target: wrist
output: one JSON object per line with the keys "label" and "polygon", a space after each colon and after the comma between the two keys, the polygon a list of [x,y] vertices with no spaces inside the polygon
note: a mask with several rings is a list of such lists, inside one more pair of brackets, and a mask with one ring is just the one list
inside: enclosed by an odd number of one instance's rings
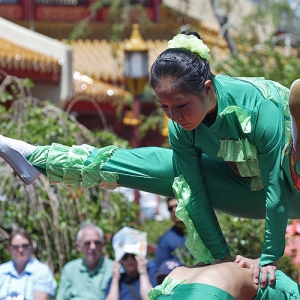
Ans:
{"label": "wrist", "polygon": [[144,272],[139,272],[139,275],[148,275],[148,272],[146,271],[142,271]]}

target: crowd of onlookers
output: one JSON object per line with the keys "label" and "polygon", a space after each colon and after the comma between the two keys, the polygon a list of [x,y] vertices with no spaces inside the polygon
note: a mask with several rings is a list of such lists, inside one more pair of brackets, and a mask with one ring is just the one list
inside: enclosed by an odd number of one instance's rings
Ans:
{"label": "crowd of onlookers", "polygon": [[[76,248],[83,256],[69,262],[63,267],[58,285],[51,270],[46,264],[39,261],[34,255],[34,243],[29,233],[21,228],[13,231],[8,239],[7,248],[12,257],[11,261],[4,263],[0,265],[0,300],[38,300],[55,299],[62,300],[66,299],[113,300],[148,299],[148,293],[152,288],[161,283],[171,270],[178,266],[183,265],[175,255],[173,250],[185,244],[185,232],[183,224],[175,215],[177,200],[170,198],[165,202],[171,218],[174,222],[174,226],[165,232],[160,238],[156,250],[155,259],[148,261],[147,256],[147,233],[125,226],[113,236],[112,243],[114,251],[114,261],[103,254],[102,250],[105,243],[103,230],[91,222],[82,223],[76,238]],[[155,215],[155,210],[151,210]]]}
{"label": "crowd of onlookers", "polygon": [[[116,233],[112,240],[112,244],[114,252],[114,261],[103,254],[102,250],[105,243],[103,230],[91,222],[82,223],[76,238],[76,248],[82,254],[80,258],[70,261],[63,267],[58,285],[51,270],[46,264],[39,261],[34,255],[34,242],[28,232],[21,228],[12,231],[7,242],[7,250],[11,253],[12,260],[0,265],[0,300],[44,300],[51,299],[64,300],[68,299],[79,300],[85,299],[94,300],[125,300],[148,299],[148,293],[154,287],[162,283],[165,277],[175,268],[184,264],[176,257],[176,249],[185,246],[185,227],[181,220],[176,217],[175,213],[177,205],[177,200],[169,197],[165,203],[174,225],[161,235],[158,241],[154,261],[147,261],[147,233],[126,226]],[[297,250],[300,246],[300,220],[296,220],[287,227],[287,238],[286,255],[293,255],[295,263],[299,263],[300,250],[297,254]],[[152,209],[146,209],[148,218],[154,218],[158,209],[152,205]]]}

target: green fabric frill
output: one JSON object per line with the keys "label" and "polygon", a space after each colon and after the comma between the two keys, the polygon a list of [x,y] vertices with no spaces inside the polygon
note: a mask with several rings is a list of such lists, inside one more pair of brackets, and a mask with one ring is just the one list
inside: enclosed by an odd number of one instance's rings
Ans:
{"label": "green fabric frill", "polygon": [[180,177],[175,177],[174,181],[172,186],[178,202],[175,215],[184,223],[187,229],[188,233],[185,244],[186,246],[192,254],[195,259],[206,264],[213,262],[215,260],[213,256],[206,246],[205,246],[195,228],[193,222],[190,218],[185,206],[189,203],[191,196],[191,191],[189,186],[182,175],[178,176]]}
{"label": "green fabric frill", "polygon": [[[229,162],[235,162],[242,177],[252,177],[251,188],[253,190],[259,190],[263,188],[262,178],[260,173],[257,155],[257,150],[255,146],[250,143],[248,139],[232,140],[234,139],[225,139],[220,141],[220,149],[218,153],[218,156]],[[285,148],[288,146],[291,135],[291,126],[289,106],[288,107],[289,90],[276,82],[272,81],[269,83],[262,77],[249,78],[245,77],[237,77],[241,80],[250,82],[259,88],[265,99],[268,99],[278,106],[281,106],[284,114],[285,134]],[[246,134],[251,132],[251,115],[246,113],[239,106],[228,106],[220,114],[221,117],[234,112],[237,116],[243,132]],[[276,89],[281,100],[281,102],[274,92],[275,88]],[[270,83],[276,87],[271,89]]]}
{"label": "green fabric frill", "polygon": [[154,300],[158,298],[159,296],[164,295],[171,295],[176,286],[180,285],[178,284],[183,284],[187,281],[186,280],[180,281],[178,281],[169,277],[166,277],[162,283],[163,284],[158,285],[150,290],[148,294],[148,299],[150,300]]}
{"label": "green fabric frill", "polygon": [[118,148],[115,146],[110,146],[102,148],[96,148],[85,144],[79,146],[75,145],[70,147],[59,144],[53,143],[49,150],[46,164],[47,176],[51,184],[63,182],[69,184],[82,183],[83,188],[99,185],[99,183],[101,188],[115,189],[118,185],[118,173],[102,171],[101,170],[103,166]]}

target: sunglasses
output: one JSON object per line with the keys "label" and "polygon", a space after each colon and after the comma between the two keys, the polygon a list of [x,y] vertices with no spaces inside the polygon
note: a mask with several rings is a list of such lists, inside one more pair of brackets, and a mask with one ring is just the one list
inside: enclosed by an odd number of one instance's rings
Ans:
{"label": "sunglasses", "polygon": [[85,248],[89,248],[90,247],[93,242],[94,244],[97,248],[100,248],[102,246],[102,242],[101,241],[97,241],[98,240],[94,241],[87,241],[83,243],[83,245]]}
{"label": "sunglasses", "polygon": [[174,206],[168,206],[168,211],[170,212],[174,211],[172,210],[178,206],[176,205],[172,205]]}
{"label": "sunglasses", "polygon": [[21,248],[24,250],[28,250],[30,246],[30,244],[24,244],[20,245],[13,245],[9,246],[14,250],[17,251]]}
{"label": "sunglasses", "polygon": [[130,258],[135,259],[135,255],[133,254],[126,253],[122,258],[123,259],[120,259],[125,261],[129,259]]}

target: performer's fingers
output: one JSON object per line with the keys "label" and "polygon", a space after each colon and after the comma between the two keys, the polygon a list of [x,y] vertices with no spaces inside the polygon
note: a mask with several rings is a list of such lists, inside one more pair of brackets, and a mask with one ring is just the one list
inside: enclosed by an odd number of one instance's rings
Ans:
{"label": "performer's fingers", "polygon": [[237,263],[239,263],[242,259],[243,261],[244,257],[240,255],[237,255],[235,261]]}
{"label": "performer's fingers", "polygon": [[269,266],[269,272],[268,270],[269,274],[269,285],[270,285],[274,284],[275,280],[276,276],[275,278],[275,274],[276,268],[273,266]]}
{"label": "performer's fingers", "polygon": [[238,267],[245,268],[243,267],[247,267],[246,261],[243,259],[240,260],[236,263],[238,263]]}
{"label": "performer's fingers", "polygon": [[260,273],[260,269],[259,265],[254,265],[252,266],[253,272],[253,277],[254,283],[258,285],[259,281]]}
{"label": "performer's fingers", "polygon": [[268,282],[268,267],[262,267],[261,270],[262,275],[261,276],[261,287],[264,288],[265,288]]}
{"label": "performer's fingers", "polygon": [[275,270],[276,272],[277,267],[273,265],[269,265],[264,268],[266,268],[269,275],[269,285],[275,284],[274,283],[276,279]]}

